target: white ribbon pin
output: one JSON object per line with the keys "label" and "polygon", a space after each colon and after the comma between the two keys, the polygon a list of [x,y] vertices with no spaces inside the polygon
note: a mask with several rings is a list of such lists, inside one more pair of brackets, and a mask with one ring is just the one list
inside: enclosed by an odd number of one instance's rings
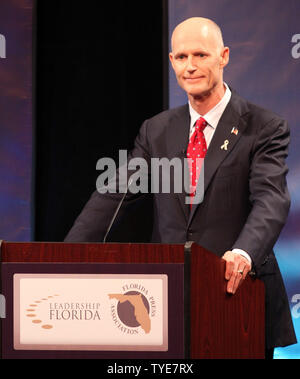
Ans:
{"label": "white ribbon pin", "polygon": [[228,149],[229,142],[230,141],[226,140],[224,141],[224,145],[221,146],[221,149],[227,151]]}

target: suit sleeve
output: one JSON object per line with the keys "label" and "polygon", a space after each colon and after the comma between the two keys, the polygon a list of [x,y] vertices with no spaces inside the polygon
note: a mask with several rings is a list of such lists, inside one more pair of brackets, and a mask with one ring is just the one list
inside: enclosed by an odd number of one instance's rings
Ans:
{"label": "suit sleeve", "polygon": [[[124,194],[119,191],[120,186],[125,186],[121,182],[125,180],[119,172],[123,171],[119,168],[116,173],[115,177],[109,182],[107,187],[111,187],[116,188],[116,192],[113,191],[105,193],[100,193],[97,189],[93,194],[82,210],[71,229],[65,238],[64,242],[102,242],[110,222]],[[136,179],[147,180],[148,172],[147,168],[150,160],[147,139],[147,121],[145,121],[140,130],[135,142],[133,150],[129,153],[127,158],[128,166],[124,168],[127,172],[126,179],[126,187],[130,177],[136,173]],[[118,214],[118,219],[123,216],[128,208],[133,205],[143,196],[143,192],[133,193],[129,190],[121,207]],[[136,163],[143,162],[143,167],[133,164],[134,168],[128,164],[133,161],[134,157]]]}
{"label": "suit sleeve", "polygon": [[288,148],[290,137],[289,129],[286,121],[276,118],[267,123],[260,131],[253,146],[249,180],[250,200],[252,207],[246,222],[238,238],[233,247],[242,249],[248,252],[254,264],[254,269],[259,269],[264,263],[267,256],[272,250],[286,221],[290,206],[290,198],[287,187],[286,177],[288,170],[285,160],[288,154]]}

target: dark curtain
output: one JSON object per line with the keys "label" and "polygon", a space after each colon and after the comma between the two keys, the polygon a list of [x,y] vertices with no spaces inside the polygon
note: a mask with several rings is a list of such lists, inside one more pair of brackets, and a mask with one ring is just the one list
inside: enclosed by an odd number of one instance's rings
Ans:
{"label": "dark curtain", "polygon": [[[144,120],[162,111],[166,107],[165,96],[166,48],[165,1],[100,1],[38,0],[36,11],[36,79],[35,182],[35,241],[62,241],[96,186],[96,180],[99,174],[96,170],[96,162],[103,157],[110,157],[117,160],[119,149],[130,150],[140,127]],[[151,197],[129,214],[110,236],[111,241],[147,242],[151,234]]]}

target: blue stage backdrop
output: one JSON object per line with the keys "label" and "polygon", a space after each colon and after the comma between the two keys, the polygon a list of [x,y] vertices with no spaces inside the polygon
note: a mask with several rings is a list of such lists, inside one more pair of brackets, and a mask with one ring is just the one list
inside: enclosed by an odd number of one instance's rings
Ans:
{"label": "blue stage backdrop", "polygon": [[[288,177],[288,183],[292,201],[292,206],[287,224],[280,237],[275,249],[288,293],[298,340],[300,343],[300,227],[300,127],[300,26],[299,22],[300,8],[300,0],[244,0],[169,0],[169,31],[170,35],[175,26],[186,18],[199,16],[213,19],[223,29],[224,43],[231,48],[231,58],[230,63],[225,70],[225,81],[233,87],[240,95],[261,106],[270,109],[283,116],[289,123],[291,130],[291,142],[288,163],[290,170]],[[169,99],[171,108],[186,103],[186,97],[183,91],[179,89],[171,68],[170,69]],[[275,350],[275,358],[300,358],[300,344]]]}
{"label": "blue stage backdrop", "polygon": [[0,179],[0,239],[15,241],[31,241],[31,199],[32,177],[32,12],[33,0],[0,0],[0,7]]}

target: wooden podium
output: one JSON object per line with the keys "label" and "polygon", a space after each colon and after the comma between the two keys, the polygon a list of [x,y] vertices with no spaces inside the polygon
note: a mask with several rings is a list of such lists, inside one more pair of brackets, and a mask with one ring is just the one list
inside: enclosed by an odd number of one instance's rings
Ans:
{"label": "wooden podium", "polygon": [[[263,359],[265,354],[264,303],[264,286],[261,281],[248,277],[234,296],[226,294],[225,262],[215,255],[193,243],[182,245],[139,244],[53,243],[12,243],[3,241],[1,245],[1,293],[6,297],[6,318],[2,320],[1,331],[2,358],[104,358],[194,359]],[[14,323],[13,278],[15,274],[26,273],[43,273],[52,274],[58,273],[115,273],[163,274],[168,276],[168,351],[96,351],[40,350],[15,350],[13,345],[14,335]]]}

